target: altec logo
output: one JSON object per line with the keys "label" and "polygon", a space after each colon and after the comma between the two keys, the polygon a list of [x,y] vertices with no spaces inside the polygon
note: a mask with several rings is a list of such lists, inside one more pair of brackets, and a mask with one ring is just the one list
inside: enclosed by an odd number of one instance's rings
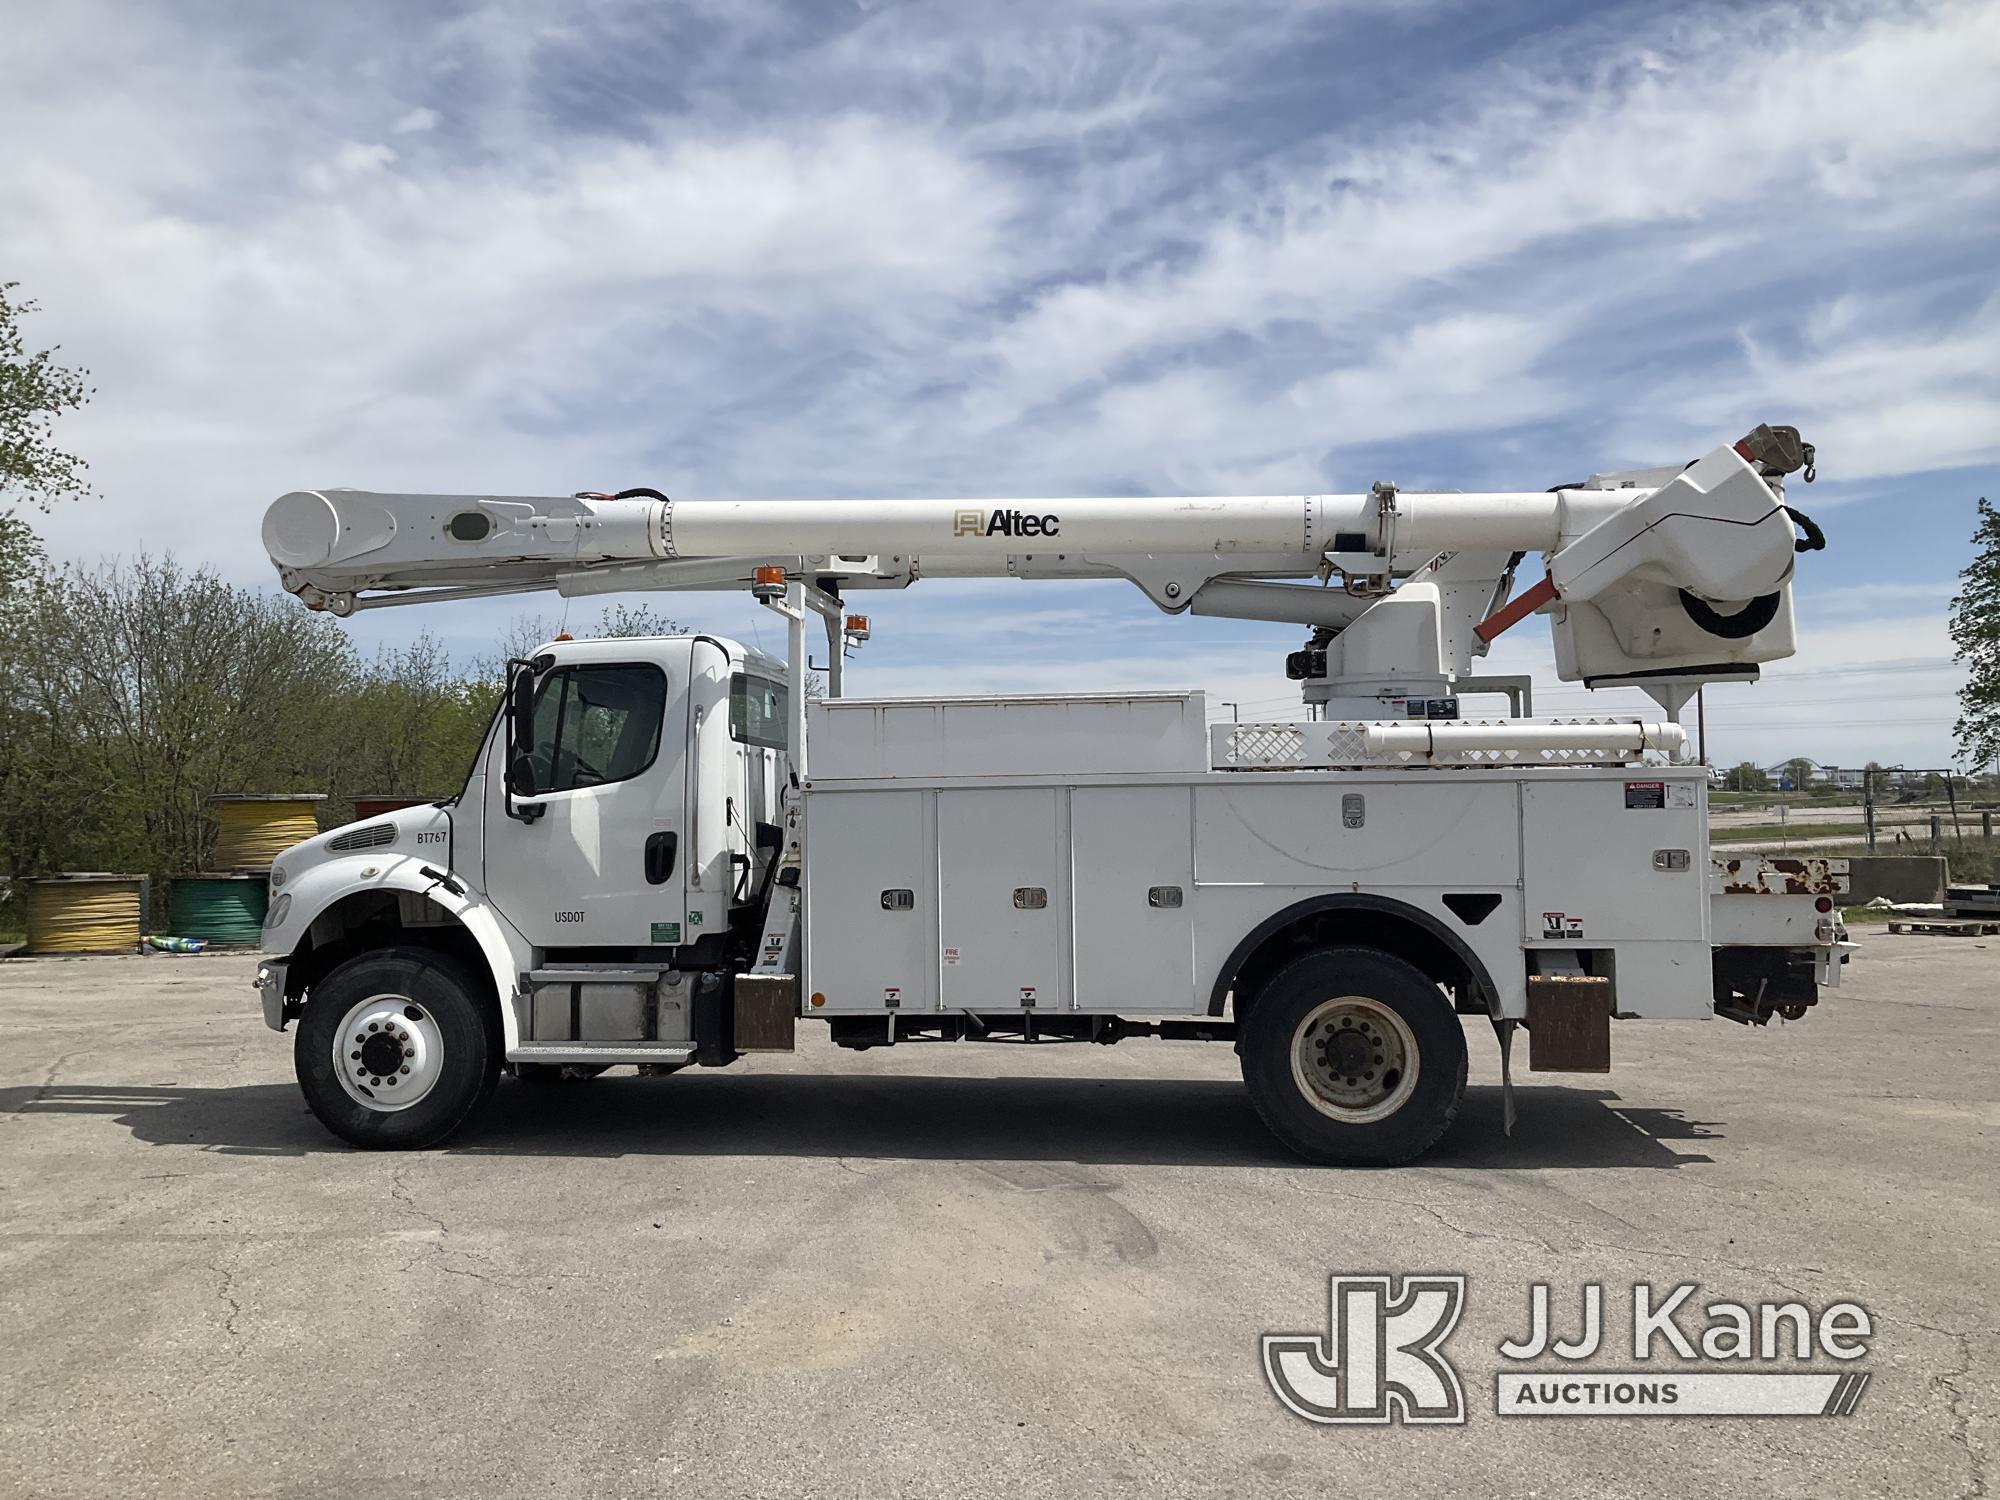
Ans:
{"label": "altec logo", "polygon": [[953,533],[955,537],[973,536],[1052,537],[1059,535],[1060,518],[1053,514],[1036,514],[1013,510],[996,509],[990,512],[978,509],[961,509],[954,512]]}

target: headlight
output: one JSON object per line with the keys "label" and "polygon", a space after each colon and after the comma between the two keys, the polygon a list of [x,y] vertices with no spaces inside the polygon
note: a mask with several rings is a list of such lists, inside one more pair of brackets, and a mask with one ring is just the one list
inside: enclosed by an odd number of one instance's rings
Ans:
{"label": "headlight", "polygon": [[293,899],[287,893],[276,898],[269,907],[263,925],[266,929],[278,927],[286,920]]}

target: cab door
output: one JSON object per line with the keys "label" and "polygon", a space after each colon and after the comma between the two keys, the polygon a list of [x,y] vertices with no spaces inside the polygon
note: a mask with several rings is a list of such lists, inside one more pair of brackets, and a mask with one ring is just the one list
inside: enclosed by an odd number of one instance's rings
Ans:
{"label": "cab door", "polygon": [[484,847],[484,884],[490,900],[530,941],[540,947],[677,946],[685,940],[687,859],[684,757],[687,738],[686,651],[650,660],[620,654],[618,642],[605,642],[584,655],[568,656],[541,676],[536,686],[531,745],[524,748],[533,776],[533,797],[516,796],[511,816],[504,788],[505,735],[497,733],[489,750]]}

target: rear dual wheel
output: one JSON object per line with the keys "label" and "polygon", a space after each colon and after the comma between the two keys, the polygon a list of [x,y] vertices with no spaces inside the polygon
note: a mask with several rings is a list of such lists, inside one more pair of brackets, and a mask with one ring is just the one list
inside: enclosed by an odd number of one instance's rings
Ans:
{"label": "rear dual wheel", "polygon": [[1325,1164],[1381,1167],[1406,1163],[1434,1144],[1451,1124],[1463,1097],[1468,1063],[1464,1035],[1454,1010],[1436,986],[1409,963],[1383,951],[1361,947],[1336,947],[1307,953],[1273,975],[1251,1000],[1240,1033],[1241,1066],[1254,1108],[1280,1141],[1307,1160]]}

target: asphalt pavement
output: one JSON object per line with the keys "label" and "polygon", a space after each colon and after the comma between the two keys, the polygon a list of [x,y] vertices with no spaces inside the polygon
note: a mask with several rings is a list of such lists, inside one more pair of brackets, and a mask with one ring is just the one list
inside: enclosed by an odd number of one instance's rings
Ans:
{"label": "asphalt pavement", "polygon": [[[1848,985],[1801,1022],[1754,1031],[1725,1022],[1619,1024],[1608,1077],[1518,1074],[1519,1124],[1505,1137],[1491,1030],[1471,1025],[1473,1081],[1459,1124],[1421,1165],[1387,1173],[1314,1169],[1285,1157],[1251,1114],[1226,1046],[1145,1041],[1099,1046],[920,1045],[854,1055],[824,1045],[726,1070],[548,1086],[503,1082],[490,1113],[447,1150],[402,1156],[351,1152],[319,1129],[291,1081],[290,1042],[260,1024],[242,956],[0,962],[0,1493],[37,1496],[728,1495],[1972,1495],[1987,1493],[1994,1418],[2000,1189],[1994,1154],[2000,941],[1864,933]],[[1606,1289],[1606,1368],[1627,1368],[1631,1287],[1699,1282],[1689,1327],[1709,1300],[1862,1303],[1875,1325],[1862,1368],[1873,1377],[1850,1417],[1498,1417],[1499,1341],[1522,1334],[1538,1280],[1567,1326],[1588,1282]],[[1467,1392],[1463,1425],[1314,1425],[1281,1407],[1261,1369],[1262,1334],[1326,1332],[1330,1273],[1466,1275],[1466,1308],[1445,1349]]]}

